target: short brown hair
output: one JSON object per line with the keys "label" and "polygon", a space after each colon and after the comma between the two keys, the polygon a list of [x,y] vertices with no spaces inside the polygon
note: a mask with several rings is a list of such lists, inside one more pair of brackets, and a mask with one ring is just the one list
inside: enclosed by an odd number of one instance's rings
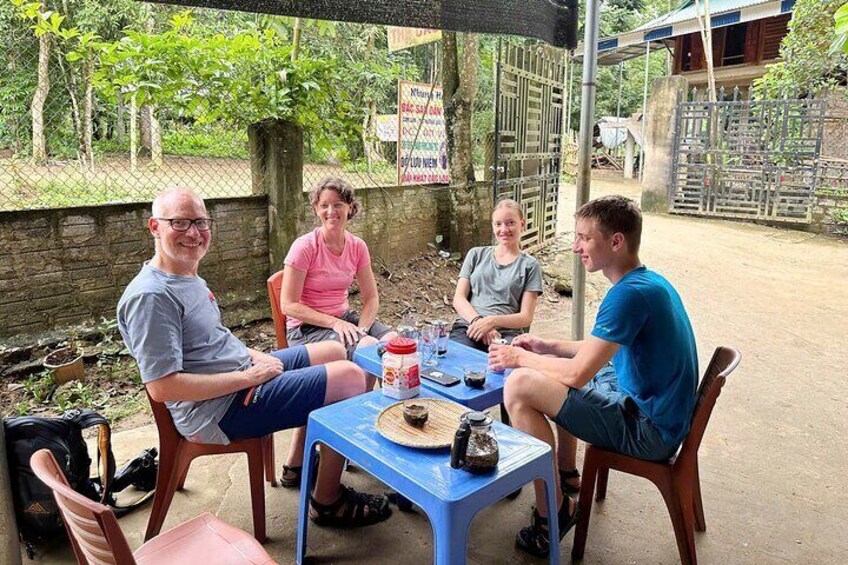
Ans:
{"label": "short brown hair", "polygon": [[339,178],[327,177],[317,183],[310,193],[310,201],[312,206],[317,206],[321,193],[325,190],[332,190],[336,191],[342,201],[350,206],[350,210],[348,214],[348,220],[353,219],[359,210],[359,205],[355,198],[353,187],[347,182]]}
{"label": "short brown hair", "polygon": [[574,215],[576,219],[594,219],[598,228],[607,238],[616,233],[622,233],[632,253],[637,253],[640,247],[642,227],[642,217],[641,212],[634,201],[619,195],[611,195],[595,199],[581,206]]}

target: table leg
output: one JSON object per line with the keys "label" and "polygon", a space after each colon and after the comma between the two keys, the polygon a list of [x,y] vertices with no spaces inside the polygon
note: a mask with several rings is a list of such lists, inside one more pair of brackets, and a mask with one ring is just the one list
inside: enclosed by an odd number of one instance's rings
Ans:
{"label": "table leg", "polygon": [[[544,481],[549,520],[548,519],[550,544],[549,563],[552,565],[559,565],[559,531],[557,516],[557,493],[555,487],[553,459],[551,460],[548,472],[542,477]],[[562,504],[568,504],[568,500],[564,499]]]}
{"label": "table leg", "polygon": [[445,505],[439,507],[435,515],[429,515],[434,531],[435,565],[462,565],[466,564],[467,539],[471,521],[475,514],[466,515],[460,505]]}
{"label": "table leg", "polygon": [[298,565],[304,565],[307,546],[307,538],[309,503],[310,495],[317,471],[317,450],[316,452],[317,442],[307,435],[306,446],[304,457],[303,468],[300,490],[296,561]]}
{"label": "table leg", "polygon": [[504,403],[503,402],[500,404],[501,418],[501,422],[506,425],[509,426],[511,425],[510,418]]}

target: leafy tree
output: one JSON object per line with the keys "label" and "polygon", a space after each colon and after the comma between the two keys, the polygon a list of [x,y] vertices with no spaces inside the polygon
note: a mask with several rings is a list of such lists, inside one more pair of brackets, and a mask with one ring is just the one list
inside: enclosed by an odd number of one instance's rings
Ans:
{"label": "leafy tree", "polygon": [[844,0],[797,0],[793,9],[793,17],[789,24],[789,32],[781,42],[780,51],[781,61],[768,66],[768,71],[762,78],[755,82],[755,94],[759,99],[775,98],[794,93],[801,95],[815,95],[823,89],[838,84],[844,80],[845,69],[848,68],[848,58],[845,54],[830,48],[836,37],[834,26],[834,15]]}

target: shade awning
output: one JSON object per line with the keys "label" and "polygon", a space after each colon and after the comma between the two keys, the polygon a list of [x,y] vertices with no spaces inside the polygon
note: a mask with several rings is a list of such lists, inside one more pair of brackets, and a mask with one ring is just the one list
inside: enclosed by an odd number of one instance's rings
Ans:
{"label": "shade awning", "polygon": [[518,35],[540,39],[556,47],[572,49],[577,45],[578,0],[312,0],[154,0],[158,2],[177,5],[282,15],[314,19],[420,28],[427,28],[484,33]]}

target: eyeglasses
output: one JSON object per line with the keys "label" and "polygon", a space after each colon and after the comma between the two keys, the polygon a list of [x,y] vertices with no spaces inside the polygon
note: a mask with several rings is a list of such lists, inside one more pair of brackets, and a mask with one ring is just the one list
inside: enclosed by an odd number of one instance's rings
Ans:
{"label": "eyeglasses", "polygon": [[193,224],[199,232],[209,231],[211,228],[214,220],[210,218],[198,218],[194,219],[178,218],[157,218],[155,219],[168,222],[173,230],[179,232],[187,232]]}

